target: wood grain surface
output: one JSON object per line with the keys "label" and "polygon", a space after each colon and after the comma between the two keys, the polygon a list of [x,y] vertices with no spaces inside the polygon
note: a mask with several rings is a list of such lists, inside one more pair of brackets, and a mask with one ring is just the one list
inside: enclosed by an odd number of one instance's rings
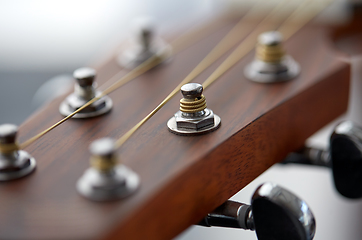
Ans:
{"label": "wood grain surface", "polygon": [[[350,68],[348,62],[343,60],[344,55],[333,49],[327,28],[307,25],[285,44],[287,51],[300,63],[302,71],[299,77],[289,82],[273,84],[258,84],[245,79],[243,72],[244,66],[254,58],[252,52],[204,92],[208,105],[222,120],[221,127],[215,132],[205,135],[193,137],[177,136],[168,131],[166,122],[178,109],[178,104],[181,94],[174,98],[137,132],[119,151],[122,162],[138,173],[141,179],[141,188],[133,195],[123,200],[103,203],[89,201],[78,194],[75,187],[77,180],[89,166],[89,143],[101,137],[118,138],[144,117],[173,89],[232,27],[235,22],[231,21],[210,35],[174,56],[172,60],[144,74],[110,95],[114,102],[114,108],[108,115],[85,120],[72,119],[52,131],[26,149],[38,161],[37,171],[25,178],[0,184],[0,239],[170,239],[200,219],[249,183],[272,165],[283,159],[288,153],[301,147],[307,137],[347,110]],[[62,118],[57,110],[64,96],[48,104],[20,126],[19,143],[24,141]],[[113,58],[98,70],[98,81],[100,85],[120,70]],[[202,82],[220,64],[221,59],[197,78],[194,82]]]}

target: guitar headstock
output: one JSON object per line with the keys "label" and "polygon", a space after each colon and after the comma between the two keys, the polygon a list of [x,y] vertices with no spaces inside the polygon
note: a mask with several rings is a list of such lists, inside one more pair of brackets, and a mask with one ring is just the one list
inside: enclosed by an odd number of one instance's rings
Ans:
{"label": "guitar headstock", "polygon": [[[292,81],[270,84],[261,84],[247,80],[244,76],[244,67],[254,59],[254,53],[249,54],[204,92],[208,105],[222,120],[221,128],[211,133],[198,136],[179,136],[169,132],[166,123],[178,109],[180,94],[166,105],[124,144],[118,152],[122,162],[139,175],[141,182],[139,190],[125,199],[108,202],[93,202],[79,195],[74,185],[88,167],[90,155],[88,147],[91,142],[102,137],[118,138],[150,112],[193,68],[235,24],[234,20],[220,19],[221,24],[205,37],[173,56],[172,60],[154,68],[109,95],[115,105],[110,113],[90,119],[71,119],[53,130],[26,149],[37,161],[38,167],[33,174],[16,181],[0,183],[1,202],[0,209],[0,237],[7,239],[25,238],[42,239],[118,239],[122,237],[129,239],[170,239],[190,225],[199,221],[202,217],[249,183],[272,165],[282,160],[288,153],[301,147],[310,135],[347,110],[349,86],[349,63],[340,59],[345,56],[331,47],[328,28],[310,24],[303,28],[285,43],[286,50],[300,64],[301,73]],[[64,98],[58,98],[43,108],[20,126],[19,141],[23,142],[62,118],[57,109]],[[97,67],[97,82],[101,85],[121,70],[115,57],[111,57],[102,67]],[[194,82],[203,82],[224,59],[220,59],[196,78]]]}

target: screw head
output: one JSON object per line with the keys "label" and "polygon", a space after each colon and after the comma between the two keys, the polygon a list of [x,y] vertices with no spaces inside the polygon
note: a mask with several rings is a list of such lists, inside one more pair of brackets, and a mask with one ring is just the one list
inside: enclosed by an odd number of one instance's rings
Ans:
{"label": "screw head", "polygon": [[195,99],[201,97],[201,96],[203,92],[203,87],[201,84],[197,83],[190,83],[183,85],[181,88],[181,92],[184,98],[187,99]]}
{"label": "screw head", "polygon": [[4,124],[0,125],[0,144],[8,144],[15,143],[16,135],[18,131],[18,127],[16,125],[12,124]]}
{"label": "screw head", "polygon": [[283,42],[283,38],[280,32],[276,31],[270,31],[268,32],[262,33],[258,38],[258,42],[263,45],[271,46],[278,45]]}
{"label": "screw head", "polygon": [[96,75],[96,73],[95,69],[86,67],[82,68],[80,68],[74,71],[73,76],[76,80],[79,86],[84,87],[88,87],[92,86]]}
{"label": "screw head", "polygon": [[115,152],[116,148],[115,147],[115,140],[110,138],[102,138],[92,142],[89,148],[90,151],[92,155],[103,157],[108,157],[112,156]]}

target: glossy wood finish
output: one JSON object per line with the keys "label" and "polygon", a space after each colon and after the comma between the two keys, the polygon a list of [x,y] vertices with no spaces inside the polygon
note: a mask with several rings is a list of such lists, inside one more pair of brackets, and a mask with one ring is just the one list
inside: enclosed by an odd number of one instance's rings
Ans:
{"label": "glossy wood finish", "polygon": [[[15,181],[0,184],[0,239],[169,239],[200,219],[206,214],[245,186],[273,164],[283,159],[287,153],[301,147],[307,137],[346,110],[349,90],[349,63],[341,60],[341,54],[332,49],[326,28],[309,26],[300,31],[286,43],[287,51],[301,64],[302,72],[299,77],[289,82],[274,84],[258,84],[246,80],[243,75],[243,67],[253,59],[253,52],[204,92],[208,105],[222,120],[221,128],[210,134],[194,137],[182,137],[169,133],[165,123],[178,109],[178,104],[181,94],[170,102],[135,134],[119,151],[122,161],[140,175],[142,184],[138,192],[124,200],[104,203],[92,202],[80,196],[75,189],[76,182],[87,167],[89,159],[88,145],[95,139],[106,136],[118,138],[154,108],[212,48],[232,26],[232,21],[213,34],[176,55],[171,62],[158,67],[131,82],[110,95],[114,102],[114,109],[107,115],[86,120],[73,119],[60,126],[26,149],[38,161],[38,169],[31,176]],[[59,98],[40,110],[20,127],[19,141],[22,142],[62,118],[57,109],[63,98]],[[100,84],[120,70],[112,58],[108,63],[98,70]],[[195,82],[202,82],[221,61],[219,61],[199,77]]]}

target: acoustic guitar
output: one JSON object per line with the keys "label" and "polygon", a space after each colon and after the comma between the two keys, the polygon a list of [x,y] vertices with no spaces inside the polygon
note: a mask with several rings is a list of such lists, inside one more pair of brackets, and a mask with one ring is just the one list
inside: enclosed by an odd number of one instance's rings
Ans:
{"label": "acoustic guitar", "polygon": [[[284,159],[287,154],[302,147],[309,136],[347,110],[349,90],[350,66],[345,54],[335,49],[332,42],[333,37],[339,37],[334,28],[310,22],[284,43],[285,50],[300,64],[301,73],[291,81],[269,84],[256,83],[244,78],[244,67],[254,59],[254,52],[250,53],[205,91],[208,106],[222,119],[221,127],[215,131],[201,136],[179,136],[169,132],[166,123],[178,109],[181,94],[174,98],[136,132],[119,150],[121,161],[139,175],[142,185],[134,194],[118,201],[96,202],[83,197],[75,190],[77,181],[89,166],[89,144],[98,138],[105,137],[119,138],[144,117],[193,69],[236,23],[239,19],[223,17],[217,20],[211,33],[174,55],[171,60],[148,71],[109,95],[114,105],[110,113],[89,119],[71,119],[54,129],[25,149],[37,160],[37,170],[29,176],[0,184],[0,239],[170,239],[201,219],[209,212],[221,204],[274,164]],[[61,119],[58,109],[65,96],[49,103],[20,126],[18,141],[23,142]],[[121,70],[114,56],[100,67],[94,66],[97,71],[97,81],[100,86]],[[202,83],[228,55],[223,56],[193,81]]]}

